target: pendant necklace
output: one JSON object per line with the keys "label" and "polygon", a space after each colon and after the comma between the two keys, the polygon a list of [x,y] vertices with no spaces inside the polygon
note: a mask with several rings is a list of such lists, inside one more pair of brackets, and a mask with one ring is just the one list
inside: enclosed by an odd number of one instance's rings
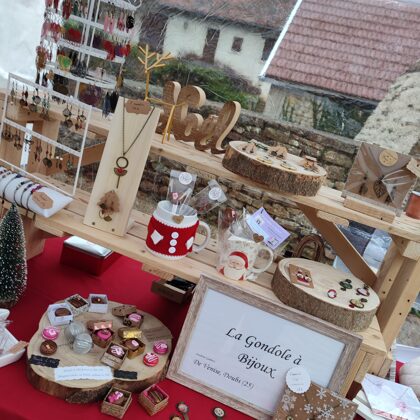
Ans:
{"label": "pendant necklace", "polygon": [[126,170],[129,165],[129,161],[126,157],[126,155],[131,149],[139,138],[146,126],[152,115],[154,111],[155,107],[152,107],[152,111],[150,113],[141,129],[127,149],[125,149],[125,110],[126,102],[124,99],[123,112],[123,128],[122,141],[123,145],[122,150],[122,154],[116,160],[114,170],[115,175],[118,177],[116,187],[118,189],[121,177],[126,175],[128,171]]}

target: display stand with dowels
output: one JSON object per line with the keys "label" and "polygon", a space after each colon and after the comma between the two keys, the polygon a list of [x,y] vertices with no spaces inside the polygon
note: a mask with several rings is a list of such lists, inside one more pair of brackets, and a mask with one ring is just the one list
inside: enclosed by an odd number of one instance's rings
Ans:
{"label": "display stand with dowels", "polygon": [[[285,197],[298,207],[349,268],[353,274],[369,286],[379,295],[380,303],[377,313],[368,329],[359,333],[363,338],[363,343],[342,389],[342,394],[347,393],[354,380],[360,384],[367,371],[385,377],[392,359],[387,354],[403,323],[420,289],[420,221],[408,218],[404,214],[396,217],[392,223],[344,207],[341,192],[322,186],[315,197],[293,195],[285,193],[280,194],[269,187],[231,172],[222,165],[222,156],[196,150],[189,144],[181,142],[161,144],[161,135],[156,135],[152,143],[151,153],[182,163],[196,169],[198,173],[202,172],[257,188],[274,197]],[[166,261],[149,254],[145,247],[146,227],[150,216],[135,211],[131,213],[135,222],[124,237],[119,237],[108,232],[101,232],[93,227],[83,224],[83,220],[89,198],[89,193],[79,191],[71,205],[47,220],[37,216],[32,223],[33,227],[57,236],[74,234],[99,244],[143,263],[143,269],[168,276],[176,275],[196,283],[202,273],[221,278],[215,267],[217,260],[217,244],[211,240],[206,250],[198,254],[192,254],[181,261]],[[393,242],[378,273],[374,273],[338,228],[336,224],[347,224],[351,220],[388,232],[392,235]],[[278,302],[271,288],[271,282],[275,267],[275,265],[257,279],[257,283],[241,282],[239,286],[250,290],[264,298]],[[100,113],[94,113],[89,131],[104,135],[109,128],[109,122],[102,119]],[[89,153],[89,159],[84,162],[100,161],[103,147],[99,146]]]}
{"label": "display stand with dowels", "polygon": [[[137,374],[137,379],[125,379],[115,378],[111,380],[74,380],[55,382],[54,369],[47,367],[31,364],[27,364],[27,376],[31,384],[39,390],[72,403],[86,403],[103,399],[112,385],[131,392],[140,392],[160,380],[165,374],[169,355],[171,351],[171,340],[172,336],[168,328],[152,315],[140,311],[144,316],[144,320],[140,328],[142,332],[141,340],[145,345],[144,353],[132,359],[126,358],[120,369]],[[50,357],[60,360],[59,367],[74,366],[106,366],[100,362],[105,349],[94,345],[92,350],[86,354],[76,354],[67,343],[62,330],[56,341],[58,348],[56,353]],[[159,362],[155,367],[145,366],[142,361],[143,354],[153,351],[154,341],[149,339],[148,330],[155,334],[159,333],[159,337],[167,343],[169,348],[167,353],[159,356]],[[123,318],[112,315],[112,308],[122,304],[114,302],[109,302],[108,313],[102,314],[85,312],[75,318],[77,322],[85,323],[90,320],[106,319],[113,321],[113,329],[116,334],[114,341],[120,341],[116,331],[123,326]],[[33,355],[40,355],[40,345],[44,340],[41,335],[44,328],[50,325],[46,312],[39,322],[39,328],[30,341],[27,352],[28,360]]]}

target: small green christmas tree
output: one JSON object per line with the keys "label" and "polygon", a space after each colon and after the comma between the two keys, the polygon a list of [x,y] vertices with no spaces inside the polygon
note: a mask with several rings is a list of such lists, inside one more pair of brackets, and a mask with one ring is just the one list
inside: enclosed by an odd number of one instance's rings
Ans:
{"label": "small green christmas tree", "polygon": [[21,217],[16,206],[13,204],[4,217],[0,225],[0,307],[9,308],[16,304],[26,289],[27,279],[27,269],[26,256],[25,239],[23,225]]}

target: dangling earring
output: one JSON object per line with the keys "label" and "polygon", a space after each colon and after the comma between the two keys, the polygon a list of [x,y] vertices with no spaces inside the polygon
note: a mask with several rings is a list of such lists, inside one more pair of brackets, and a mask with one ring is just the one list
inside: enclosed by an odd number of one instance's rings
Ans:
{"label": "dangling earring", "polygon": [[387,194],[387,189],[383,182],[383,177],[380,178],[374,182],[373,187],[374,192],[376,196],[378,199],[382,197],[386,192]]}
{"label": "dangling earring", "polygon": [[365,175],[363,179],[363,183],[361,185],[359,189],[359,195],[364,195],[368,192],[367,181],[367,176]]}

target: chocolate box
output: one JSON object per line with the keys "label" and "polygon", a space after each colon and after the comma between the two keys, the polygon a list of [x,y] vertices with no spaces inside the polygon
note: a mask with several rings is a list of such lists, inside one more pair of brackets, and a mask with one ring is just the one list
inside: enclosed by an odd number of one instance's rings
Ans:
{"label": "chocolate box", "polygon": [[115,332],[111,330],[110,330],[112,334],[111,335],[106,341],[99,338],[97,334],[96,333],[101,330],[96,330],[91,333],[92,340],[94,344],[102,348],[106,348],[112,341],[115,335]]}
{"label": "chocolate box", "polygon": [[[123,324],[129,327],[140,328],[144,320],[144,314],[138,310],[132,312],[131,313],[126,315],[123,321]],[[130,319],[130,315],[131,316],[134,314],[135,314],[141,317],[140,318],[139,321],[133,320]]]}
{"label": "chocolate box", "polygon": [[[89,312],[98,313],[107,313],[108,311],[108,299],[107,295],[103,294],[89,294],[88,300],[89,302]],[[93,303],[91,299],[95,297],[98,297],[103,299],[105,303]]]}
{"label": "chocolate box", "polygon": [[79,315],[84,312],[87,312],[89,308],[89,302],[81,296],[79,294],[75,294],[65,299],[65,300],[70,306],[71,310],[75,316]]}
{"label": "chocolate box", "polygon": [[96,276],[100,275],[112,265],[121,255],[111,250],[92,243],[76,236],[72,236],[64,241],[62,251],[60,263],[71,266]]}
{"label": "chocolate box", "polygon": [[[122,340],[122,345],[127,348],[128,348],[128,356],[127,354],[128,359],[132,359],[144,353],[146,346],[140,339],[134,338],[130,338],[123,341]],[[139,345],[138,349],[133,350],[130,348],[129,343],[131,341],[136,341]]]}
{"label": "chocolate box", "polygon": [[187,291],[181,289],[173,286],[167,283],[167,280],[162,279],[157,281],[152,282],[151,291],[156,294],[161,296],[176,303],[181,304],[185,303],[190,301],[193,295],[194,287]]}
{"label": "chocolate box", "polygon": [[142,335],[142,333],[140,329],[133,327],[122,327],[118,329],[118,336],[122,339],[136,338],[140,339]]}
{"label": "chocolate box", "polygon": [[91,331],[95,331],[103,329],[108,329],[112,330],[113,326],[113,321],[111,320],[91,320],[86,323],[87,330]]}
{"label": "chocolate box", "polygon": [[[128,354],[128,349],[122,345],[118,343],[114,342],[111,342],[108,346],[101,359],[101,362],[106,365],[109,366],[114,369],[120,369],[126,358]],[[111,353],[113,346],[115,346],[121,349],[121,356],[118,356]]]}
{"label": "chocolate box", "polygon": [[[57,304],[53,304],[49,305],[47,312],[49,321],[50,321],[51,325],[55,326],[66,325],[73,321],[73,313],[69,304],[67,303],[59,303]],[[69,310],[70,311],[70,315],[62,316],[57,316],[55,315],[55,311],[61,308],[65,308]]]}
{"label": "chocolate box", "polygon": [[137,309],[137,307],[133,305],[129,305],[125,304],[124,305],[120,305],[113,308],[112,310],[112,314],[115,316],[124,317],[129,314],[135,312]]}
{"label": "chocolate box", "polygon": [[[124,416],[132,401],[132,396],[131,392],[114,387],[111,388],[104,399],[101,405],[101,413],[109,415],[120,419]],[[109,395],[116,391],[118,391],[124,394],[125,400],[123,404],[124,405],[120,405],[109,402],[108,399]]]}
{"label": "chocolate box", "polygon": [[[152,416],[157,413],[164,409],[168,405],[169,399],[169,395],[164,391],[157,385],[153,385],[140,393],[138,401],[139,403],[145,410],[150,416]],[[157,403],[153,400],[149,394],[155,392],[153,391],[158,391],[158,395],[162,395],[165,397],[161,401]]]}

